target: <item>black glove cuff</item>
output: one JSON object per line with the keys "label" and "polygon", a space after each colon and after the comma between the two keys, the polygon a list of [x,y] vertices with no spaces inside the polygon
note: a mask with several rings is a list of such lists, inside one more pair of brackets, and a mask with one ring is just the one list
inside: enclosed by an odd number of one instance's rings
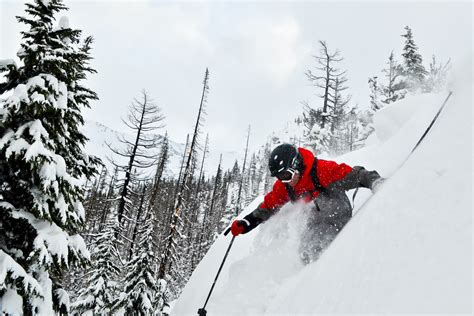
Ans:
{"label": "black glove cuff", "polygon": [[261,219],[255,216],[254,216],[253,212],[244,217],[243,222],[245,223],[244,226],[244,233],[246,233],[252,230],[258,226],[262,221]]}
{"label": "black glove cuff", "polygon": [[371,189],[372,187],[374,182],[382,177],[376,172],[378,171],[365,171],[365,172],[361,177],[361,181],[360,181],[362,186]]}

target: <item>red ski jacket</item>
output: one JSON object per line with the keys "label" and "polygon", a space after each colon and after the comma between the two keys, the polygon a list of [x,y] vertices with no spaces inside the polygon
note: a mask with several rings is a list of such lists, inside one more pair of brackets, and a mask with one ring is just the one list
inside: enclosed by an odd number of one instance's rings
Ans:
{"label": "red ski jacket", "polygon": [[[381,178],[377,171],[369,171],[361,166],[354,166],[353,168],[343,163],[339,164],[333,161],[317,159],[316,168],[317,179],[314,179],[316,183],[316,188],[313,181],[314,172],[313,165],[315,158],[310,151],[303,148],[297,148],[302,156],[304,169],[302,174],[297,184],[288,192],[287,187],[279,180],[276,181],[271,192],[264,197],[264,202],[256,209],[247,215],[241,220],[234,221],[231,229],[234,236],[243,233],[249,232],[274,214],[276,210],[291,200],[297,200],[301,199],[307,202],[314,200],[323,190],[327,189],[335,193],[338,191],[345,191],[361,187],[372,189],[375,181]],[[346,201],[350,204],[349,200]]]}
{"label": "red ski jacket", "polygon": [[[311,151],[303,148],[297,148],[303,158],[304,171],[296,186],[292,188],[297,196],[302,196],[304,201],[309,202],[318,196],[320,192],[315,189],[310,172],[315,158]],[[317,159],[317,177],[322,187],[327,188],[330,184],[341,180],[354,169],[353,168],[343,163],[339,164],[333,161]],[[272,211],[279,208],[289,201],[290,201],[290,196],[284,184],[278,179],[273,186],[272,191],[265,195],[264,201],[258,208]]]}

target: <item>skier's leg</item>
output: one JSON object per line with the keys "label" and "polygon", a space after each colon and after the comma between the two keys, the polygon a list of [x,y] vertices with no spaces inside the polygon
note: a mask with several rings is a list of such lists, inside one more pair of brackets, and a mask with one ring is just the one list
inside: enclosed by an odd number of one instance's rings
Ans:
{"label": "skier's leg", "polygon": [[322,251],[321,240],[320,236],[322,233],[318,224],[316,210],[312,210],[310,214],[307,222],[306,227],[302,234],[300,242],[299,251],[300,257],[303,263],[306,264],[316,259],[314,258]]}
{"label": "skier's leg", "polygon": [[327,247],[337,235],[333,227],[327,225],[323,223],[319,223],[318,225],[312,227],[308,227],[308,229],[303,236],[300,246],[300,257],[303,263],[306,264],[317,260]]}
{"label": "skier's leg", "polygon": [[300,245],[300,256],[304,264],[317,260],[325,249],[335,238],[340,231],[350,219],[352,211],[349,200],[344,192],[329,192],[331,193],[320,194],[316,200],[317,205],[309,217],[306,229],[303,233]]}

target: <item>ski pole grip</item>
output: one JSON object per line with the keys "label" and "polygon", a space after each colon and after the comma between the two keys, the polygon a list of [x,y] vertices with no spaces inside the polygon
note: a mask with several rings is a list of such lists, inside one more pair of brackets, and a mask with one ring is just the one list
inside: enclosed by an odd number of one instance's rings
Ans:
{"label": "ski pole grip", "polygon": [[225,230],[224,235],[225,236],[227,236],[231,230],[231,227],[229,227]]}

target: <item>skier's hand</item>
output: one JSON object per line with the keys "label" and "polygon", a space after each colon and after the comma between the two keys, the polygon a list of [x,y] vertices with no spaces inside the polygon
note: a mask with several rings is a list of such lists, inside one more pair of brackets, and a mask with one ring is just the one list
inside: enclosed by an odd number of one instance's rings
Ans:
{"label": "skier's hand", "polygon": [[231,227],[231,231],[233,235],[233,236],[237,236],[241,234],[244,234],[250,230],[248,229],[250,225],[250,224],[247,220],[243,219],[245,220],[236,220],[232,223]]}
{"label": "skier's hand", "polygon": [[381,185],[384,183],[385,179],[386,178],[379,177],[379,178],[373,181],[371,187],[371,191],[375,193],[376,192],[380,189]]}

